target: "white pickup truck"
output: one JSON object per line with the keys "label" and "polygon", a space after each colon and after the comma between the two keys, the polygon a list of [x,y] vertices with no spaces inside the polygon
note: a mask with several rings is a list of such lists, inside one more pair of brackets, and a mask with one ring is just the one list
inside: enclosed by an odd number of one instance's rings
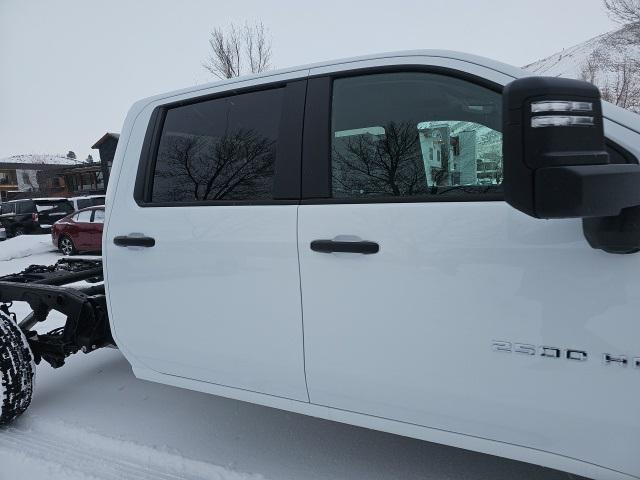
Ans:
{"label": "white pickup truck", "polygon": [[[53,266],[38,266],[0,279],[0,364],[2,379],[0,424],[23,413],[30,402],[35,360],[61,367],[68,355],[117,345],[139,378],[542,465],[597,479],[640,479],[640,254],[640,128],[640,117],[603,102],[595,86],[574,80],[528,76],[524,71],[483,58],[445,51],[414,51],[343,60],[239,78],[155,96],[135,103],[124,122],[108,189],[102,262],[66,259]],[[68,315],[65,327],[51,332],[36,331],[52,309]],[[19,321],[10,312],[10,301],[27,301],[34,312]]]}

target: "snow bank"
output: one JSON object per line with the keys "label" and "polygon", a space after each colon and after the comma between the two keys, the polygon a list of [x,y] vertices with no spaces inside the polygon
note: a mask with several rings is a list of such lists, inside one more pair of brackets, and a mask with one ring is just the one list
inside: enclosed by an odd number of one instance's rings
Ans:
{"label": "snow bank", "polygon": [[6,462],[20,467],[9,467],[7,474],[22,478],[91,479],[183,480],[262,480],[262,475],[236,472],[227,468],[188,458],[177,453],[169,447],[148,446],[121,439],[112,438],[83,428],[76,424],[31,416],[5,429],[0,437],[0,460],[4,455],[12,457]]}
{"label": "snow bank", "polygon": [[26,235],[12,238],[0,243],[0,261],[9,261],[15,259],[23,258],[31,255],[49,252],[56,250],[51,241],[51,235]]}

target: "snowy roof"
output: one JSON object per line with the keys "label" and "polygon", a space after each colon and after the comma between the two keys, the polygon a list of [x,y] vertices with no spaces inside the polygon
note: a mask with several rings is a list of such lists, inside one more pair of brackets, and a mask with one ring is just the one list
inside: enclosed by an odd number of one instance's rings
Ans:
{"label": "snowy roof", "polygon": [[117,141],[119,138],[119,134],[117,133],[108,132],[102,136],[91,148],[94,149],[98,149],[107,139],[112,138],[116,139]]}
{"label": "snowy roof", "polygon": [[78,165],[82,163],[76,159],[71,159],[62,155],[52,154],[23,154],[21,155],[15,155],[4,158],[0,158],[0,163],[32,164],[37,165]]}

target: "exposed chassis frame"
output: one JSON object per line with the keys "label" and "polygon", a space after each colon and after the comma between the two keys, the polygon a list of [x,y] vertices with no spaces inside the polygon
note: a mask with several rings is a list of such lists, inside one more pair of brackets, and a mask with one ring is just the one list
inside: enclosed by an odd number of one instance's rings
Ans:
{"label": "exposed chassis frame", "polygon": [[[5,314],[15,316],[8,311],[14,301],[28,302],[32,312],[17,324],[25,334],[37,363],[43,359],[56,368],[63,366],[66,358],[70,355],[80,351],[88,353],[102,347],[114,345],[109,325],[108,318],[101,260],[93,260],[65,258],[51,266],[33,265],[19,273],[0,277],[0,308]],[[66,316],[65,326],[41,335],[33,329],[38,323],[45,321],[52,310],[58,311]]]}

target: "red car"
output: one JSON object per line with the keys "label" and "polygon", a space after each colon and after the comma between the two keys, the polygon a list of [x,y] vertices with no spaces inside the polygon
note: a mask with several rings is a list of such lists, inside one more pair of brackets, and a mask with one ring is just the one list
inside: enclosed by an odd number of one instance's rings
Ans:
{"label": "red car", "polygon": [[92,207],[79,210],[53,224],[51,232],[53,244],[65,255],[71,255],[81,252],[101,252],[103,226],[105,213],[104,206]]}

